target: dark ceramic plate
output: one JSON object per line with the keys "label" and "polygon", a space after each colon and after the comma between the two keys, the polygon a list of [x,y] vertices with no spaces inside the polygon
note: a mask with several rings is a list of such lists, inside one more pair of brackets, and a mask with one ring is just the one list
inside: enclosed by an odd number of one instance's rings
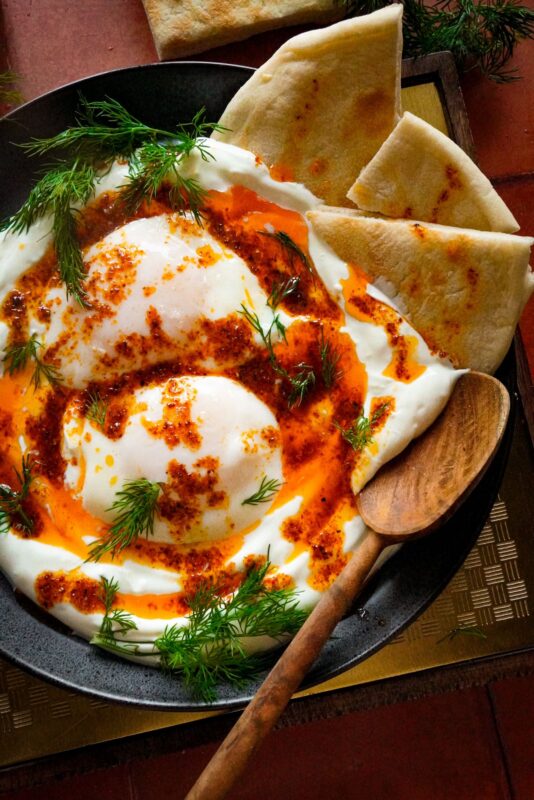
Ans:
{"label": "dark ceramic plate", "polygon": [[[204,105],[209,120],[217,120],[233,95],[252,73],[248,68],[205,63],[165,63],[110,72],[80,81],[45,95],[0,120],[0,219],[14,212],[24,201],[40,165],[36,159],[28,160],[16,145],[33,137],[48,137],[72,124],[79,93],[91,100],[113,97],[146,123],[169,130],[179,121],[187,122]],[[358,600],[358,609],[341,622],[308,676],[305,685],[316,684],[347,669],[372,654],[421,613],[440,592],[464,560],[486,520],[500,483],[511,438],[511,420],[498,456],[471,497],[444,527],[427,539],[408,544],[390,559]],[[85,643],[12,589],[7,580],[0,574],[0,653],[21,667],[56,684],[107,699],[153,709],[182,710],[204,707],[202,703],[194,702],[181,682],[155,670],[115,658]],[[228,709],[243,706],[254,693],[259,682],[240,690],[221,685],[218,700],[212,707]],[[516,381],[511,355],[499,375],[511,388]]]}

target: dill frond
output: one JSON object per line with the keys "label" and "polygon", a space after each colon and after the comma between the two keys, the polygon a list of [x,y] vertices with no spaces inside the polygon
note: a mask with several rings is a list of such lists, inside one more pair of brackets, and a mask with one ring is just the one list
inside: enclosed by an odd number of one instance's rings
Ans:
{"label": "dill frond", "polygon": [[291,387],[291,391],[288,398],[288,405],[290,409],[296,406],[300,406],[305,397],[315,384],[316,380],[315,372],[312,366],[300,361],[295,368],[298,371],[292,375],[284,370],[284,376],[289,380]]}
{"label": "dill frond", "polygon": [[87,204],[94,191],[96,172],[93,166],[77,159],[72,164],[57,164],[44,173],[40,180],[31,190],[27,200],[18,212],[4,222],[1,229],[20,234],[29,230],[30,226],[46,215],[51,215],[53,238],[61,279],[65,284],[67,297],[73,296],[79,304],[85,307],[87,302],[84,286],[85,272],[82,256],[76,233],[76,214],[75,207]]}
{"label": "dill frond", "polygon": [[333,424],[336,429],[340,431],[342,437],[352,448],[356,452],[360,452],[370,444],[374,442],[373,435],[374,428],[381,418],[385,410],[389,407],[389,403],[384,403],[377,407],[370,418],[366,417],[363,413],[359,415],[349,428],[344,429],[338,422],[334,420]]}
{"label": "dill frond", "polygon": [[171,204],[181,213],[190,208],[197,222],[201,221],[200,209],[206,193],[195,179],[183,177],[178,169],[182,161],[193,149],[197,149],[205,161],[211,157],[208,144],[202,139],[215,130],[224,130],[220,125],[205,122],[203,108],[196,114],[191,123],[178,126],[175,131],[167,131],[146,125],[128,112],[121,104],[110,98],[100,101],[88,101],[81,96],[75,125],[52,137],[32,140],[21,146],[29,156],[62,155],[66,161],[53,163],[33,188],[20,210],[1,224],[0,229],[18,233],[26,232],[32,224],[46,215],[52,216],[52,231],[60,275],[66,287],[67,297],[72,296],[84,309],[89,306],[84,286],[85,272],[81,250],[76,231],[78,208],[87,204],[94,193],[98,174],[111,167],[114,158],[123,157],[130,160],[130,183],[123,188],[122,199],[131,211],[135,211],[143,201],[152,199],[166,179],[175,178],[169,194]]}
{"label": "dill frond", "polygon": [[277,374],[290,384],[291,390],[287,400],[289,408],[300,405],[306,395],[316,383],[316,377],[313,367],[303,362],[298,363],[294,368],[297,372],[293,375],[284,367],[280,363],[276,356],[272,339],[273,331],[277,330],[281,337],[286,341],[286,329],[278,314],[273,313],[273,318],[269,327],[265,330],[263,329],[257,313],[250,311],[243,303],[239,312],[259,334],[267,350],[271,366]]}
{"label": "dill frond", "polygon": [[116,579],[101,578],[101,597],[105,607],[105,613],[99,630],[90,643],[123,656],[159,656],[162,669],[183,680],[194,696],[208,703],[215,701],[217,684],[225,682],[240,688],[256,677],[266,665],[270,657],[268,653],[249,654],[245,648],[243,640],[254,637],[268,637],[280,641],[297,632],[308,616],[308,611],[299,607],[297,593],[294,589],[268,589],[264,582],[271,565],[268,559],[264,565],[251,569],[233,595],[223,597],[218,587],[206,581],[188,601],[190,612],[187,626],[169,625],[155,641],[134,640],[123,636],[138,628],[129,612],[113,607],[119,587]]}
{"label": "dill frond", "polygon": [[279,481],[275,479],[268,479],[265,475],[261,481],[259,489],[254,494],[242,501],[242,505],[248,504],[249,505],[256,505],[267,502],[271,502],[283,484]]}
{"label": "dill frond", "polygon": [[315,274],[310,260],[306,254],[285,231],[280,231],[271,232],[267,231],[258,231],[262,235],[268,237],[277,241],[288,254],[290,261],[290,266],[293,266],[295,257],[297,257],[312,276]]}
{"label": "dill frond", "polygon": [[147,537],[153,534],[153,529],[158,499],[161,492],[161,485],[144,479],[126,482],[116,495],[116,499],[108,511],[115,513],[115,519],[105,536],[92,544],[87,561],[97,561],[106,553],[110,553],[112,558],[143,535]]}
{"label": "dill frond", "polygon": [[86,418],[90,420],[102,429],[105,424],[108,406],[108,403],[103,399],[98,391],[89,392],[89,405],[86,412]]}
{"label": "dill frond", "polygon": [[[476,68],[484,75],[497,82],[507,82],[517,79],[517,70],[506,69],[506,64],[513,56],[518,42],[534,37],[534,10],[518,3],[517,0],[453,0],[438,0],[431,5],[421,0],[404,0],[403,29],[404,57],[418,57],[433,52],[447,50],[451,51],[459,68],[464,71]],[[366,14],[389,5],[389,0],[339,0],[340,4],[344,5],[348,16]]]}
{"label": "dill frond", "polygon": [[39,349],[43,347],[42,343],[38,341],[37,334],[34,333],[27,342],[17,343],[11,346],[6,350],[3,361],[5,371],[11,376],[18,371],[26,368],[28,362],[34,361],[34,371],[32,375],[31,382],[35,390],[39,389],[44,378],[53,386],[59,385],[62,381],[62,377],[58,369],[53,364],[43,361],[39,355]]}
{"label": "dill frond", "polygon": [[271,291],[267,300],[267,304],[274,312],[282,300],[291,295],[297,290],[300,282],[300,278],[293,276],[282,282],[277,282],[273,284]]}
{"label": "dill frond", "polygon": [[322,376],[326,388],[330,389],[341,376],[343,372],[337,367],[340,359],[340,354],[333,346],[331,342],[324,337],[324,331],[321,327],[320,353]]}
{"label": "dill frond", "polygon": [[488,638],[485,632],[478,626],[459,626],[452,629],[444,636],[437,641],[437,645],[445,641],[452,641],[460,635],[470,636],[481,639],[486,639]]}
{"label": "dill frond", "polygon": [[150,142],[138,149],[130,160],[129,181],[121,190],[120,199],[130,213],[134,213],[143,202],[151,202],[164,182],[171,181],[169,196],[171,207],[181,213],[189,210],[198,224],[202,223],[201,209],[207,192],[196,179],[183,177],[179,170],[185,156],[192,150],[190,146],[156,143]]}
{"label": "dill frond", "polygon": [[0,534],[8,532],[14,521],[17,521],[21,529],[28,533],[32,531],[34,527],[34,521],[24,509],[23,504],[27,497],[32,483],[34,479],[32,472],[33,464],[31,456],[23,456],[20,471],[14,468],[15,474],[20,487],[17,491],[6,484],[0,484]]}
{"label": "dill frond", "polygon": [[169,626],[155,644],[160,653],[163,668],[182,677],[195,696],[207,702],[212,702],[216,697],[216,685],[223,681],[239,688],[255,677],[266,664],[268,654],[250,654],[244,649],[243,638],[265,636],[280,640],[299,631],[307,616],[307,612],[299,607],[294,589],[268,590],[263,583],[271,564],[267,562],[261,567],[251,570],[235,593],[230,598],[221,598],[213,586],[207,585],[201,588],[190,601],[191,612],[188,627]]}

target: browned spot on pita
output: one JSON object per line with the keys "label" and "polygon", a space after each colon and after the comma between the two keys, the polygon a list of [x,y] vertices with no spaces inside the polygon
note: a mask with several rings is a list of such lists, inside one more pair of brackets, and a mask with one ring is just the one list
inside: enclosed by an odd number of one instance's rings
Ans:
{"label": "browned spot on pita", "polygon": [[449,200],[450,196],[450,192],[448,189],[444,189],[440,194],[437,199],[437,204],[432,210],[430,216],[430,221],[434,223],[438,222],[441,210],[440,207],[441,205]]}
{"label": "browned spot on pita", "polygon": [[420,239],[424,241],[427,237],[427,229],[422,226],[418,223],[414,223],[411,227],[412,232]]}
{"label": "browned spot on pita", "polygon": [[450,164],[445,167],[445,171],[448,182],[451,189],[454,188],[458,189],[462,188],[462,183],[459,177],[459,171]]}
{"label": "browned spot on pita", "polygon": [[355,110],[356,114],[355,119],[360,126],[365,130],[366,134],[372,136],[377,136],[383,133],[384,131],[389,132],[392,124],[392,110],[394,103],[391,93],[387,92],[382,89],[374,89],[363,94],[358,97]]}
{"label": "browned spot on pita", "polygon": [[446,249],[446,254],[449,260],[458,263],[463,261],[467,261],[468,253],[468,248],[466,242],[465,237],[461,236],[447,244]]}
{"label": "browned spot on pita", "polygon": [[407,206],[404,211],[402,215],[403,218],[409,219],[413,216],[413,212],[412,207],[408,206]]}
{"label": "browned spot on pita", "polygon": [[273,165],[269,168],[269,172],[272,179],[280,182],[293,181],[295,180],[294,170],[286,164],[279,163]]}
{"label": "browned spot on pita", "polygon": [[318,158],[313,161],[310,165],[309,170],[311,174],[316,175],[320,175],[326,171],[328,165],[326,161],[322,158]]}
{"label": "browned spot on pita", "polygon": [[450,334],[456,334],[460,333],[461,327],[460,323],[456,320],[446,319],[443,322],[444,327],[448,330]]}
{"label": "browned spot on pita", "polygon": [[470,267],[467,271],[467,278],[469,283],[471,287],[476,287],[476,286],[478,282],[479,276],[478,272],[474,269]]}

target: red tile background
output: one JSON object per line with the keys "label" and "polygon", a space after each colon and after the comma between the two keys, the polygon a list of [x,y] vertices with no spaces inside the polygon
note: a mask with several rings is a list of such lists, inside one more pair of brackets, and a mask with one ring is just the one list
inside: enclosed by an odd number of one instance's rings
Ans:
{"label": "red tile background", "polygon": [[[246,775],[232,791],[232,800],[268,800],[274,798],[305,798],[309,800],[324,800],[328,798],[366,798],[377,800],[470,800],[479,797],[488,800],[509,800],[510,796],[504,768],[500,761],[499,742],[492,724],[491,708],[484,689],[428,698],[424,701],[402,704],[278,731],[272,735],[249,765]],[[179,754],[131,766],[135,800],[151,800],[156,780],[163,795],[171,796],[173,789],[180,797],[191,786],[192,780],[214,750],[206,747],[196,752],[191,760],[187,754]]]}
{"label": "red tile background", "polygon": [[501,739],[506,763],[510,777],[514,800],[531,800],[534,796],[534,682],[532,678],[523,677],[496,682],[490,686],[490,695],[493,706],[497,728]]}
{"label": "red tile background", "polygon": [[[519,47],[510,66],[517,69],[521,79],[512,83],[500,84],[480,78],[476,73],[466,75],[461,82],[475,143],[480,167],[491,179],[520,174],[534,174],[534,92],[533,43],[528,41]],[[534,0],[527,0],[521,4],[534,8]]]}
{"label": "red tile background", "polygon": [[[278,730],[271,734],[231,795],[232,800],[477,800],[531,800],[534,796],[534,678],[517,678],[493,683],[488,687],[432,696],[424,699]],[[171,755],[144,760],[66,780],[50,782],[46,786],[9,794],[9,800],[154,800],[161,798],[182,799],[214,751],[216,746],[205,746]]]}

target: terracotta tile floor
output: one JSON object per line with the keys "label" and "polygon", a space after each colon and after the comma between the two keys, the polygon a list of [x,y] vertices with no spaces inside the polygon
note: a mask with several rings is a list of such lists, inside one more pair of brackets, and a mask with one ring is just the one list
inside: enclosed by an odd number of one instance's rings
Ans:
{"label": "terracotta tile floor", "polygon": [[[534,796],[534,677],[495,682],[488,687],[432,696],[426,699],[347,715],[338,718],[280,730],[273,733],[250,765],[246,776],[231,794],[232,800],[324,800],[330,798],[369,800],[531,800]],[[96,800],[154,800],[161,797],[181,799],[214,751],[215,746],[204,746],[191,751],[150,759],[68,780],[52,782],[43,787],[10,794],[10,800]]]}
{"label": "terracotta tile floor", "polygon": [[[528,800],[534,799],[534,676],[492,683],[488,687],[438,696],[275,732],[252,764],[239,789],[232,793],[233,800],[355,798],[362,800]],[[21,89],[28,99],[68,81],[103,70],[155,60],[155,52],[140,0],[91,0],[87,3],[74,3],[67,0],[2,0],[4,42],[0,35],[0,68],[7,64],[22,76]],[[534,233],[534,46],[523,44],[515,61],[524,79],[515,85],[499,86],[470,75],[462,83],[480,163],[522,224],[522,233]],[[214,749],[204,746],[195,751],[139,762],[9,795],[11,800],[62,800],[67,797],[79,800],[150,800],[157,797],[181,797]],[[236,45],[228,46],[194,58],[259,65],[287,38],[287,32],[279,31]],[[532,302],[521,323],[534,368],[534,306]]]}
{"label": "terracotta tile floor", "polygon": [[[406,800],[443,799],[454,796],[459,800],[480,796],[492,800],[503,800],[509,796],[505,770],[500,758],[500,747],[496,731],[492,724],[491,707],[483,689],[450,696],[434,696],[421,703],[402,704],[277,732],[251,763],[245,778],[232,793],[233,800],[280,798],[304,798],[315,800],[327,798],[365,798]],[[156,776],[164,795],[170,793],[178,775],[180,790],[188,788],[187,763],[180,755],[135,766],[132,771],[135,800],[151,800]],[[206,748],[197,756],[203,760],[209,756],[211,749]],[[188,765],[191,770],[198,769],[199,759]]]}
{"label": "terracotta tile floor", "polygon": [[516,800],[531,800],[534,796],[534,678],[517,678],[494,683],[489,688],[491,701],[493,706],[496,723],[502,743],[504,755]]}

